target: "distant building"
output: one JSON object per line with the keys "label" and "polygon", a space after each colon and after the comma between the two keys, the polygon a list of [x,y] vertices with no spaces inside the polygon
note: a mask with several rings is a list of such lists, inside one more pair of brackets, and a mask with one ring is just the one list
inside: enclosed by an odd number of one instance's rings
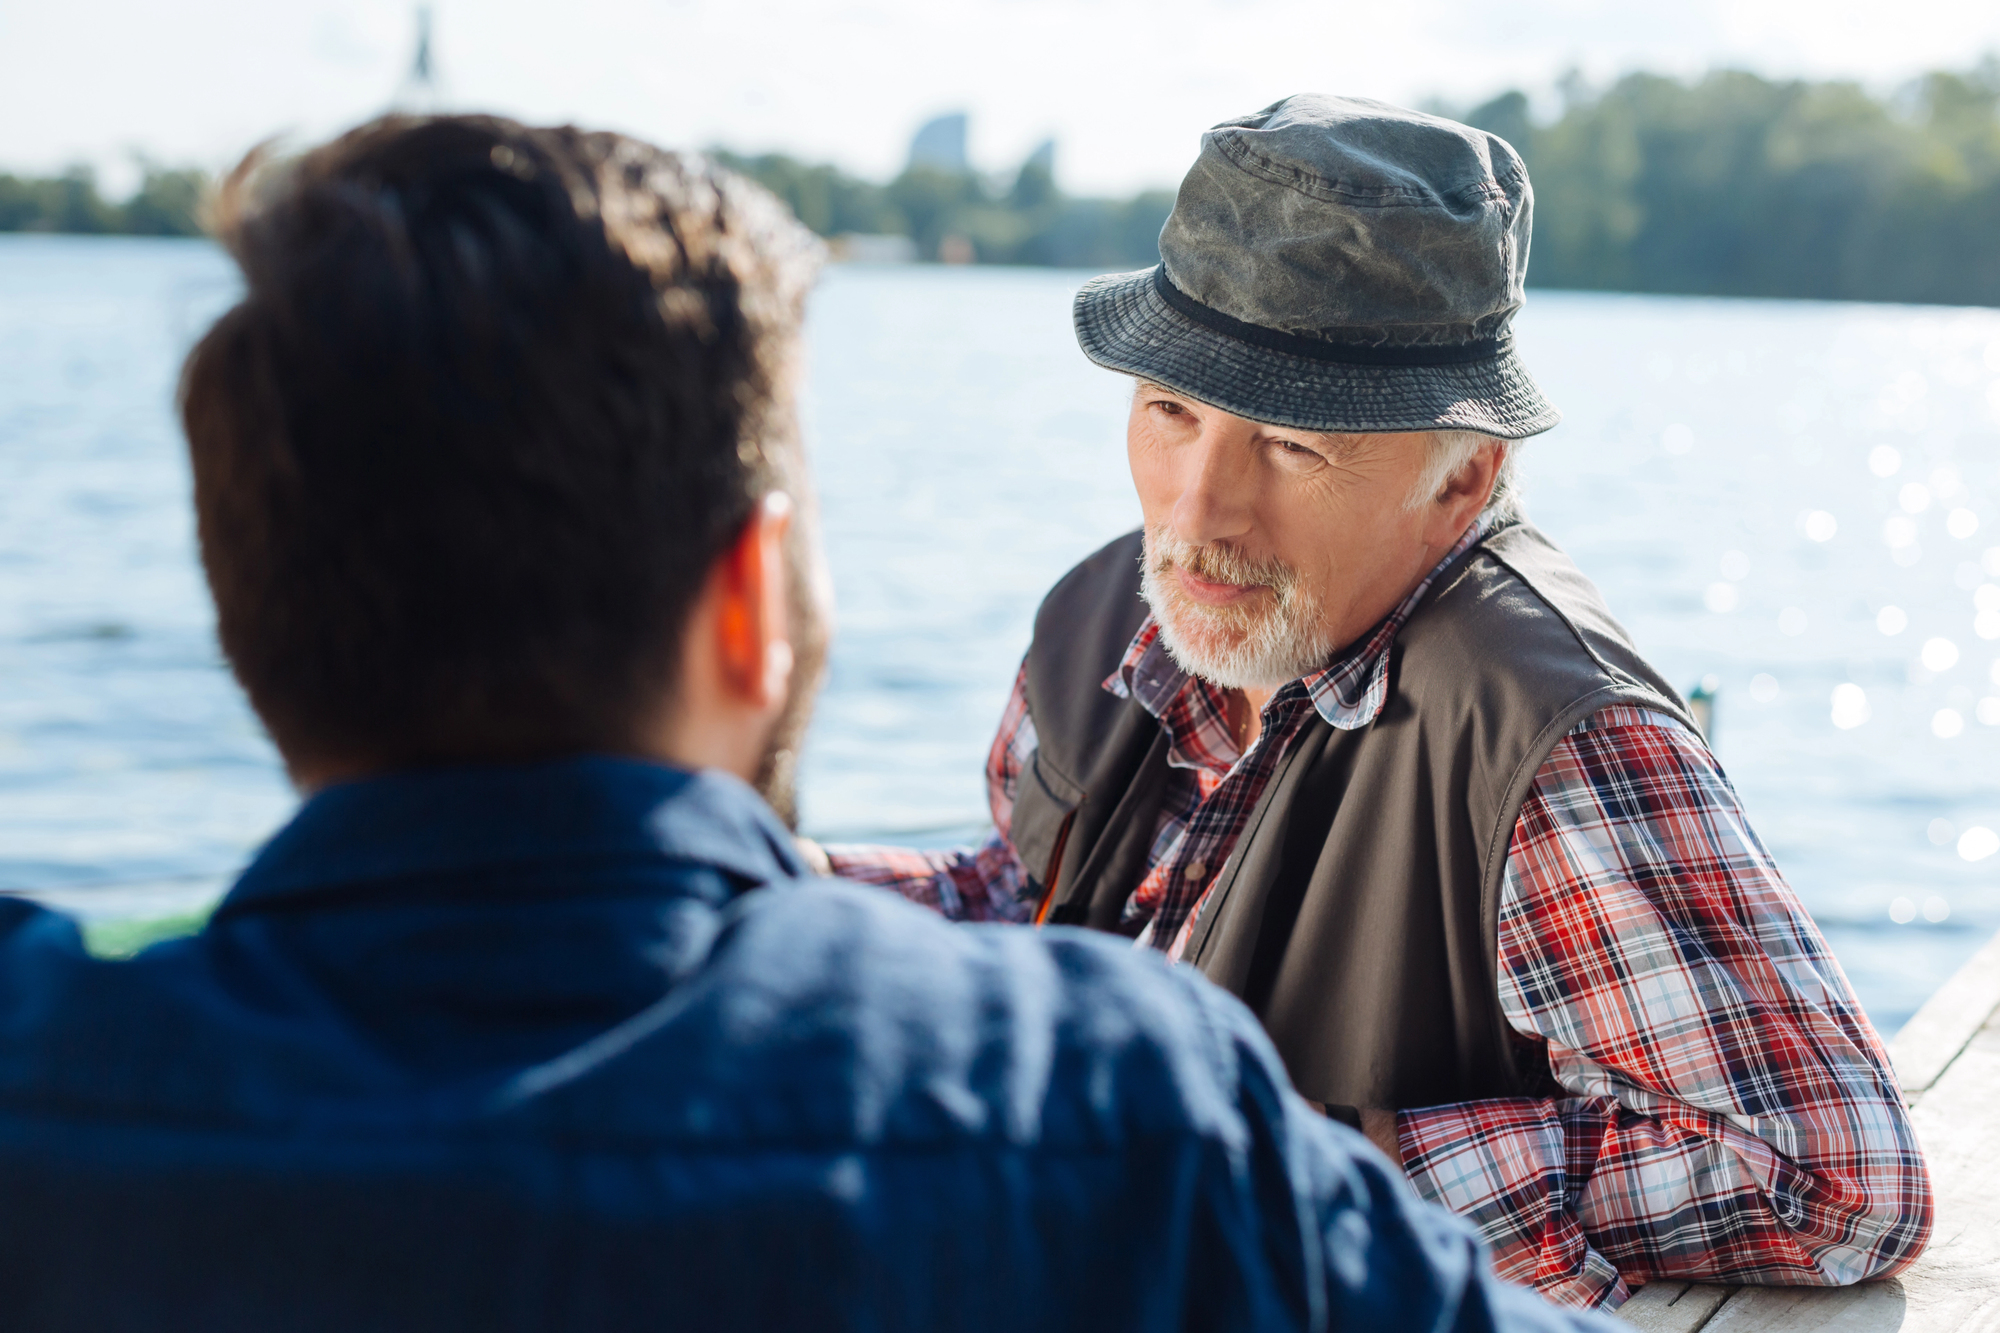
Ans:
{"label": "distant building", "polygon": [[1035,148],[1023,164],[1024,169],[1036,169],[1053,177],[1057,146],[1055,139],[1047,139]]}
{"label": "distant building", "polygon": [[909,157],[909,167],[924,167],[951,173],[963,173],[969,170],[967,142],[969,120],[966,113],[956,112],[934,118],[920,127],[912,140]]}

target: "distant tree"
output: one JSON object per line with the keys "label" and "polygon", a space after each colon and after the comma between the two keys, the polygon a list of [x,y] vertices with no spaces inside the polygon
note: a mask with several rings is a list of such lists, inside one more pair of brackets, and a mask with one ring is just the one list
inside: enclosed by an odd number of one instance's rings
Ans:
{"label": "distant tree", "polygon": [[48,215],[48,182],[0,174],[0,232],[16,232],[40,229],[36,226]]}
{"label": "distant tree", "polygon": [[[915,242],[922,258],[937,259],[943,238],[953,234],[969,236],[980,258],[996,259],[1015,242],[1002,216],[992,208],[983,184],[974,172],[956,173],[919,165],[908,168],[887,187],[887,196],[905,221],[906,232]],[[986,249],[980,250],[981,233],[985,233]]]}
{"label": "distant tree", "polygon": [[119,217],[116,210],[106,203],[98,193],[94,173],[86,166],[75,166],[51,183],[45,230],[72,233],[100,233],[118,230]]}
{"label": "distant tree", "polygon": [[851,177],[831,166],[806,164],[779,153],[748,158],[719,148],[710,155],[731,168],[751,177],[786,201],[804,224],[824,237],[848,233],[903,233],[906,225],[881,185]]}
{"label": "distant tree", "polygon": [[2000,304],[2000,63],[1990,59],[1969,74],[1930,74],[1887,103],[1846,82],[1773,81],[1738,71],[1718,71],[1690,84],[1647,74],[1629,75],[1600,92],[1571,80],[1562,113],[1551,124],[1534,123],[1525,96],[1512,92],[1465,113],[1468,120],[1512,142],[1529,165],[1537,196],[1530,281],[1541,286],[1744,295]]}
{"label": "distant tree", "polygon": [[141,188],[121,206],[103,200],[91,169],[79,165],[57,177],[35,179],[0,174],[0,231],[29,231],[91,234],[124,233],[176,236],[200,235],[199,204],[207,185],[206,175],[193,169],[168,170],[144,163]]}
{"label": "distant tree", "polygon": [[170,236],[193,236],[201,234],[200,207],[208,183],[205,174],[192,169],[168,170],[146,164],[140,189],[121,208],[121,230],[134,234]]}

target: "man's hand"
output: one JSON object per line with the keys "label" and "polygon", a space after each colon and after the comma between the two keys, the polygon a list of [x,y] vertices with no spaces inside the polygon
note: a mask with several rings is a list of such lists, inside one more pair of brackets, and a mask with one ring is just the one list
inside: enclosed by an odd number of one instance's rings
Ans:
{"label": "man's hand", "polygon": [[1372,1108],[1361,1108],[1362,1132],[1400,1169],[1402,1164],[1397,1126],[1397,1115],[1395,1111]]}
{"label": "man's hand", "polygon": [[812,872],[819,875],[831,877],[834,873],[828,854],[815,840],[795,835],[794,840],[796,850]]}

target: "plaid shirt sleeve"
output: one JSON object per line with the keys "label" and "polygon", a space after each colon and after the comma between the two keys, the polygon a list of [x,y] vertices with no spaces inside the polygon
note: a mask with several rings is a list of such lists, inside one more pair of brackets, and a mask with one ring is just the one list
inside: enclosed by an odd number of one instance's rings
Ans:
{"label": "plaid shirt sleeve", "polygon": [[954,920],[1020,922],[1031,918],[1035,906],[1026,876],[1008,836],[1020,774],[1037,745],[1037,735],[1027,704],[1023,661],[987,760],[988,797],[995,831],[975,848],[927,850],[856,844],[826,846],[835,876],[891,889]]}
{"label": "plaid shirt sleeve", "polygon": [[1928,1175],[1887,1057],[1825,942],[1755,836],[1706,745],[1674,720],[1638,709],[1612,708],[1595,715],[1556,746],[1539,775],[1513,833],[1498,919],[1499,990],[1506,1017],[1521,1036],[1544,1044],[1561,1097],[1479,1101],[1403,1112],[1397,1120],[1404,1167],[1421,1193],[1476,1221],[1502,1275],[1568,1304],[1614,1306],[1652,1277],[1828,1286],[1892,1274],[1911,1264],[1928,1239],[1933,1212]]}

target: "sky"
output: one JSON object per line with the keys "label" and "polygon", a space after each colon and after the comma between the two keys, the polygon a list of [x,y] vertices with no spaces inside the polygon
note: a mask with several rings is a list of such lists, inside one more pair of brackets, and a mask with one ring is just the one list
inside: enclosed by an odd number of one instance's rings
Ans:
{"label": "sky", "polygon": [[[881,179],[901,169],[916,124],[941,111],[969,111],[974,165],[1007,172],[1045,137],[1059,141],[1057,180],[1073,194],[1116,194],[1174,183],[1192,160],[1200,130],[1299,91],[1339,92],[1413,105],[1434,98],[1463,107],[1518,86],[1553,110],[1555,81],[1570,68],[1600,84],[1635,68],[1688,77],[1721,64],[1781,77],[1852,78],[1883,92],[1930,68],[1965,68],[2000,48],[2000,3],[1995,0],[1653,0],[1618,4],[1570,0],[915,0],[435,0],[435,52],[449,106],[629,131],[670,146],[779,150]],[[112,193],[130,185],[137,156],[216,169],[273,134],[308,143],[368,117],[390,104],[412,56],[416,17],[408,0],[35,0],[0,0],[0,170],[48,172],[77,161],[95,165]]]}

